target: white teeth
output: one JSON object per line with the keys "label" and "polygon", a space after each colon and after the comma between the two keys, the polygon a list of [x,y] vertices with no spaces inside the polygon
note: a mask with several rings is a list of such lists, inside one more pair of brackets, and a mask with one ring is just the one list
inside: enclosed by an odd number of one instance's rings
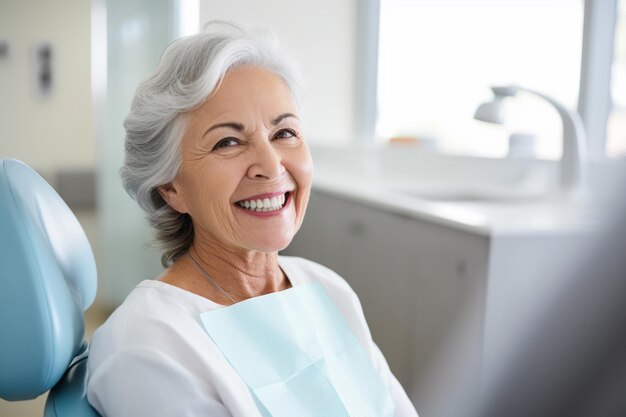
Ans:
{"label": "white teeth", "polygon": [[273,198],[268,198],[253,200],[247,200],[241,201],[237,203],[240,207],[248,209],[252,211],[261,212],[275,211],[281,209],[284,205],[286,201],[285,193],[281,195],[272,197]]}

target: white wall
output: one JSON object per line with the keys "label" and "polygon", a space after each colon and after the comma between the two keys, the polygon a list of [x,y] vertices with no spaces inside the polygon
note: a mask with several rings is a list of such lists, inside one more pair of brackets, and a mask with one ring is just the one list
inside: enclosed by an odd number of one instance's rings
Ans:
{"label": "white wall", "polygon": [[[0,61],[0,157],[12,156],[23,160],[40,171],[51,174],[61,168],[86,168],[95,166],[95,147],[92,123],[90,74],[90,12],[91,2],[82,0],[66,0],[51,2],[43,0],[0,0],[0,40],[10,41],[9,57]],[[263,2],[251,2],[244,0],[200,0],[200,21],[205,22],[212,19],[230,20],[250,27],[266,27],[275,31],[283,43],[299,61],[305,80],[305,132],[310,142],[324,144],[345,144],[354,138],[356,98],[355,87],[357,16],[357,0],[331,0],[307,1],[267,0]],[[42,98],[36,95],[33,78],[33,47],[41,41],[50,41],[55,48],[55,90],[50,98]]]}
{"label": "white wall", "polygon": [[[90,1],[78,0],[49,1],[45,0],[0,0],[0,40],[9,40],[10,50],[8,57],[0,60],[0,157],[11,156],[22,160],[40,171],[52,173],[60,167],[69,168],[84,168],[93,166],[95,157],[95,146],[92,126],[90,72]],[[36,92],[33,66],[35,45],[44,41],[53,44],[55,64],[54,89],[50,97],[42,98]]]}
{"label": "white wall", "polygon": [[282,45],[288,48],[299,62],[305,81],[305,104],[304,108],[305,134],[309,141],[316,144],[346,144],[354,138],[356,105],[355,92],[356,82],[355,78],[357,43],[357,0],[265,0],[261,2],[245,0],[200,0],[200,19],[201,25],[212,19],[228,20],[247,27],[262,27],[271,29],[279,36]]}
{"label": "white wall", "polygon": [[[9,57],[0,60],[0,158],[11,156],[22,160],[44,174],[53,174],[60,169],[85,168],[93,167],[95,158],[95,143],[92,127],[90,65],[90,23],[91,3],[87,0],[0,0],[0,40],[10,42]],[[37,96],[34,81],[33,57],[35,45],[43,41],[53,44],[56,62],[55,87],[51,96],[45,99]],[[45,399],[44,395],[33,401],[11,402],[0,400],[0,416],[24,417],[42,415]],[[97,246],[93,221],[86,223],[82,217],[81,222],[86,229],[91,242]]]}

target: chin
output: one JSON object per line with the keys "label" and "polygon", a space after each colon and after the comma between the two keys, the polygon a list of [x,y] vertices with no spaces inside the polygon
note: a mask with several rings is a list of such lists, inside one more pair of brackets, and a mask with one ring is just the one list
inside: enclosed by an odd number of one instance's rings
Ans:
{"label": "chin", "polygon": [[257,251],[269,253],[278,252],[284,250],[291,242],[293,238],[293,234],[288,236],[282,237],[277,239],[276,237],[270,240],[258,242],[253,246]]}

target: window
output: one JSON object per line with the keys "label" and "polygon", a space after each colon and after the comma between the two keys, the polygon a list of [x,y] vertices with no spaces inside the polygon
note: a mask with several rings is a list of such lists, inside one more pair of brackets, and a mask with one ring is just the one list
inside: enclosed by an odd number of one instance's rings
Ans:
{"label": "window", "polygon": [[[498,157],[506,155],[508,148],[508,138],[511,133],[529,133],[537,137],[536,155],[543,158],[559,158],[561,150],[561,120],[550,105],[528,94],[521,94],[507,101],[508,116],[506,124],[501,126],[486,124],[473,119],[474,112],[480,103],[491,99],[490,85],[512,83],[540,91],[553,97],[571,109],[576,109],[580,77],[584,8],[584,0],[381,0],[380,13],[376,139],[382,142],[394,136],[411,136],[435,145],[443,152]],[[622,58],[621,65],[626,65],[626,59]]]}
{"label": "window", "polygon": [[622,156],[626,155],[626,0],[621,0],[618,4],[618,13],[616,25],[614,57],[612,66],[611,83],[612,110],[609,116],[607,130],[607,154],[610,156]]}

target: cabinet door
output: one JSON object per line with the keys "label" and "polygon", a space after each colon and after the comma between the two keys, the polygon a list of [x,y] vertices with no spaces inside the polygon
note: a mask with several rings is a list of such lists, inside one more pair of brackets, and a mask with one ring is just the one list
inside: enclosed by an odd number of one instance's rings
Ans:
{"label": "cabinet door", "polygon": [[349,218],[347,232],[349,248],[346,252],[347,270],[345,277],[359,296],[373,338],[385,356],[392,372],[404,386],[410,379],[409,352],[409,312],[411,297],[408,286],[408,273],[409,255],[407,245],[407,224],[410,220],[385,210],[381,210],[357,203],[349,203]]}
{"label": "cabinet door", "polygon": [[468,233],[445,226],[415,220],[410,227],[412,254],[410,258],[409,291],[412,295],[411,337],[410,346],[413,381],[408,385],[410,394],[420,415],[437,415],[445,401],[449,401],[455,389],[467,391],[467,386],[458,385],[468,382],[478,390],[479,370],[481,365],[482,327],[489,248],[489,241],[487,237]]}

